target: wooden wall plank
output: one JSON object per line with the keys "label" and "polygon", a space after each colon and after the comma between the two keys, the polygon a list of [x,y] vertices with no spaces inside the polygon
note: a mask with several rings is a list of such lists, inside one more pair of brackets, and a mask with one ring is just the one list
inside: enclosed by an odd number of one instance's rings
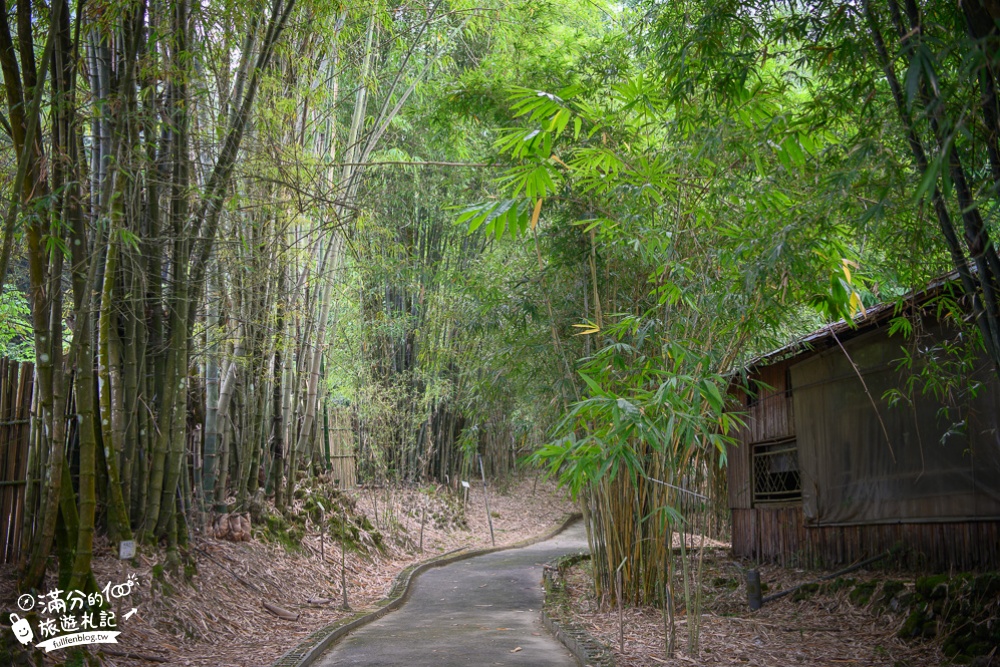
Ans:
{"label": "wooden wall plank", "polygon": [[937,571],[952,570],[1000,570],[1000,521],[861,525],[857,526],[805,527],[801,507],[733,509],[733,556],[759,562],[779,563],[787,566],[833,568],[850,564],[901,545],[903,550],[893,564],[909,569]]}
{"label": "wooden wall plank", "polygon": [[14,563],[19,557],[26,486],[25,486],[30,428],[29,420],[31,407],[33,372],[33,365],[28,363],[23,364],[7,359],[0,359],[0,479],[3,483],[0,487],[0,563]]}
{"label": "wooden wall plank", "polygon": [[[12,481],[13,473],[12,466],[16,444],[14,437],[15,432],[13,403],[15,397],[16,375],[12,379],[10,371],[17,372],[18,368],[17,364],[6,359],[0,359],[0,481],[8,482]],[[14,488],[3,484],[0,488],[0,563],[8,563],[9,554],[10,530],[12,521]]]}
{"label": "wooden wall plank", "polygon": [[0,362],[0,481],[7,483],[0,487],[0,562],[10,562],[12,551],[14,500],[17,496],[15,487],[8,484],[15,481],[16,457],[18,447],[16,422],[17,404],[16,406],[19,364],[5,359]]}
{"label": "wooden wall plank", "polygon": [[[18,458],[15,470],[15,479],[27,481],[28,459],[31,432],[30,423],[33,388],[33,364],[25,363],[21,365],[21,374],[17,398],[18,411],[16,415],[19,431],[17,435],[18,447]],[[11,552],[8,562],[15,562],[20,555],[27,488],[27,484],[15,487],[16,496],[12,516],[12,526],[10,544]]]}

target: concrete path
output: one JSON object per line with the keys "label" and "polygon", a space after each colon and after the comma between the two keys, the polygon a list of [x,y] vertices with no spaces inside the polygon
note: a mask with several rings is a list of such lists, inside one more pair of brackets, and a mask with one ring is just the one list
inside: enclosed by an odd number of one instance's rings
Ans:
{"label": "concrete path", "polygon": [[554,538],[528,547],[497,552],[461,561],[425,572],[416,579],[410,599],[398,610],[350,634],[332,647],[314,664],[323,667],[358,665],[385,667],[465,667],[482,665],[576,667],[576,661],[560,642],[550,635],[540,621],[540,609],[543,601],[542,564],[564,554],[585,551],[587,546],[583,523],[578,521]]}

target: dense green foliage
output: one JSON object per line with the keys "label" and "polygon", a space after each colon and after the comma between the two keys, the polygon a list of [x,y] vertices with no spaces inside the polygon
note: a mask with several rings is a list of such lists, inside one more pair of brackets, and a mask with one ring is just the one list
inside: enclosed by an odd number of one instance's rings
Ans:
{"label": "dense green foliage", "polygon": [[[663,544],[692,517],[676,513],[685,492],[711,494],[731,423],[722,411],[723,372],[825,319],[850,318],[875,302],[895,299],[950,270],[957,270],[975,331],[967,339],[1000,363],[996,234],[998,192],[996,24],[982,23],[985,6],[899,5],[892,0],[885,4],[705,2],[679,5],[639,4],[616,15],[621,30],[610,30],[573,72],[549,89],[514,87],[509,97],[511,119],[493,145],[509,166],[495,181],[498,197],[465,208],[457,219],[474,233],[534,239],[541,269],[545,241],[550,270],[577,271],[583,287],[574,307],[550,308],[554,363],[566,366],[565,416],[552,432],[557,439],[534,456],[584,499],[591,512],[599,591],[612,591],[614,574],[625,566],[625,594],[636,601],[656,597]],[[567,342],[556,324],[569,320],[587,340],[586,350]],[[566,357],[575,358],[583,383],[577,383]]]}
{"label": "dense green foliage", "polygon": [[22,293],[11,290],[3,293],[0,297],[0,356],[21,361],[30,361],[32,357],[30,314],[28,305]]}

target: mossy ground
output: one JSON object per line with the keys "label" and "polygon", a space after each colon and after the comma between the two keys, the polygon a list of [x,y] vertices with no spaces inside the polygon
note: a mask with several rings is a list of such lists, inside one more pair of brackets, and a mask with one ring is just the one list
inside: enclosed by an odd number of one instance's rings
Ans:
{"label": "mossy ground", "polygon": [[823,587],[830,591],[850,589],[849,600],[857,606],[871,605],[873,612],[900,614],[904,619],[896,632],[900,638],[912,641],[930,640],[941,641],[942,652],[956,664],[980,664],[990,656],[1000,644],[1000,573],[988,572],[979,574],[965,573],[954,575],[936,574],[917,577],[912,583],[897,580],[875,581],[848,584],[846,580],[837,580]]}
{"label": "mossy ground", "polygon": [[265,505],[255,515],[254,536],[265,541],[282,545],[290,554],[302,551],[302,541],[306,534],[320,531],[330,539],[342,544],[347,551],[363,553],[384,549],[384,538],[381,532],[374,527],[366,515],[358,512],[355,500],[338,490],[318,484],[301,486],[293,493],[296,500],[295,506],[280,513]]}
{"label": "mossy ground", "polygon": [[[792,602],[804,602],[817,599],[821,605],[831,602],[821,600],[826,596],[844,597],[854,606],[884,617],[884,622],[897,628],[895,633],[899,639],[909,642],[935,642],[949,660],[955,664],[987,665],[1000,644],[1000,572],[933,574],[915,577],[897,574],[895,578],[874,579],[866,576],[844,577],[801,585],[788,596]],[[710,583],[717,593],[725,594],[726,589],[739,589],[746,585],[742,579],[735,579],[736,586],[726,577],[715,577]]]}

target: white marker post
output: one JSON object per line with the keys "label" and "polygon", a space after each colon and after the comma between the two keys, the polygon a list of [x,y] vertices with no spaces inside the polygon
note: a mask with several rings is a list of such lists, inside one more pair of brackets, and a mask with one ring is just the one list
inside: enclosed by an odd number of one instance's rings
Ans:
{"label": "white marker post", "polygon": [[123,561],[132,559],[135,555],[135,540],[128,540],[126,541],[122,541],[119,546],[119,559]]}
{"label": "white marker post", "polygon": [[484,489],[484,498],[491,537],[492,546],[495,546],[495,541],[494,532],[488,499],[488,493],[483,463],[481,455],[478,455],[479,462]]}
{"label": "white marker post", "polygon": [[463,512],[467,511],[467,507],[470,487],[470,482],[462,480],[461,483],[464,489],[464,495]]}
{"label": "white marker post", "polygon": [[[118,556],[121,564],[121,580],[123,583],[127,580],[126,571],[126,561],[134,558],[136,549],[136,544],[134,540],[126,540],[119,543],[119,552]],[[121,608],[121,603],[120,598],[117,598],[116,611],[118,622],[122,621]]]}

